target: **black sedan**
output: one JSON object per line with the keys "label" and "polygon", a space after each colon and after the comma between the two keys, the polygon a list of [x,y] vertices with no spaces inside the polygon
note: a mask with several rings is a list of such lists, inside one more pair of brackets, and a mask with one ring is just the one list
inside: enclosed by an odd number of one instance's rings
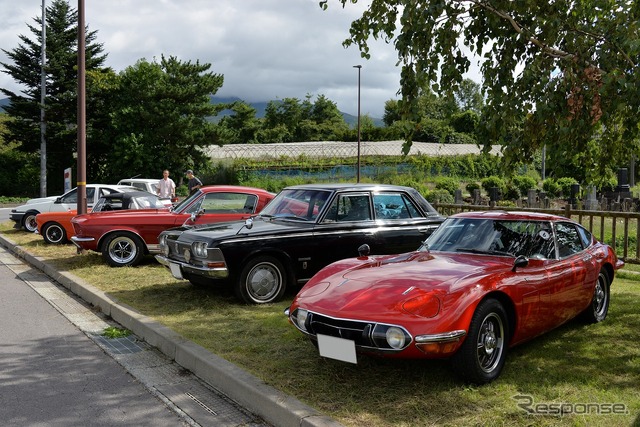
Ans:
{"label": "black sedan", "polygon": [[310,184],[285,188],[257,215],[245,221],[240,221],[170,229],[159,234],[160,253],[155,259],[170,269],[174,277],[188,280],[195,285],[210,285],[221,278],[233,284],[237,297],[247,303],[269,303],[281,299],[288,285],[305,283],[323,267],[335,261],[357,255],[359,246],[366,243],[374,254],[392,254],[415,250],[445,219],[413,188],[398,186],[370,184]]}

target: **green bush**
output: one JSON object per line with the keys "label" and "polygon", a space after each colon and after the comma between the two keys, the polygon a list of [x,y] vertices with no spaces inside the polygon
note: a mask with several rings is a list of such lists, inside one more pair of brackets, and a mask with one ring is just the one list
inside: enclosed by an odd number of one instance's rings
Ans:
{"label": "green bush", "polygon": [[489,194],[489,189],[496,186],[501,194],[506,194],[506,184],[504,180],[498,176],[492,175],[481,180],[481,185],[487,194]]}
{"label": "green bush", "polygon": [[555,179],[551,178],[547,178],[549,179],[545,179],[542,185],[543,189],[547,194],[547,196],[551,198],[556,197],[560,194],[561,190],[560,186]]}
{"label": "green bush", "polygon": [[449,177],[440,177],[435,179],[435,188],[441,190],[445,190],[449,192],[449,194],[454,195],[456,190],[460,188],[459,181],[453,178]]}
{"label": "green bush", "polygon": [[518,188],[511,182],[508,182],[505,187],[505,191],[502,195],[501,198],[504,200],[515,200],[519,198],[520,196],[520,192]]}
{"label": "green bush", "polygon": [[481,188],[480,184],[476,182],[469,182],[465,187],[470,196],[474,196],[473,195],[474,190],[479,189]]}
{"label": "green bush", "polygon": [[557,179],[557,183],[560,188],[563,197],[569,197],[571,194],[571,189],[572,185],[578,184],[578,181],[576,179],[569,177],[564,177]]}
{"label": "green bush", "polygon": [[447,190],[439,189],[434,189],[436,190],[427,191],[427,194],[423,193],[428,201],[433,204],[450,204],[454,203],[455,199]]}
{"label": "green bush", "polygon": [[181,186],[177,186],[175,192],[177,197],[185,197],[189,195],[188,186],[186,185],[179,185]]}
{"label": "green bush", "polygon": [[537,181],[533,178],[529,176],[523,175],[525,176],[515,176],[512,178],[512,182],[518,190],[521,196],[528,196],[528,189],[535,189],[537,186]]}

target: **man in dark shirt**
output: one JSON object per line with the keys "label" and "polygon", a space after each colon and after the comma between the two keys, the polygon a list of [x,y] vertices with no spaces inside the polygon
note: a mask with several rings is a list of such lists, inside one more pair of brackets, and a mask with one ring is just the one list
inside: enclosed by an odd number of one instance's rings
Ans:
{"label": "man in dark shirt", "polygon": [[188,185],[189,195],[193,194],[196,190],[202,187],[202,183],[201,180],[194,176],[193,171],[191,170],[186,170],[186,175],[189,181],[188,180]]}

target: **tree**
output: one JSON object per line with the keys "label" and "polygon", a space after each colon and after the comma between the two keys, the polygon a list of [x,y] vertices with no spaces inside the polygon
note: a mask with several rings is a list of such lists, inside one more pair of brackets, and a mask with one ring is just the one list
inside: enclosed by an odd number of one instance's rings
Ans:
{"label": "tree", "polygon": [[98,165],[109,165],[102,168],[96,178],[110,182],[128,175],[156,176],[164,169],[183,171],[187,169],[203,170],[210,163],[203,148],[217,143],[214,124],[208,121],[223,107],[212,105],[209,98],[223,85],[223,76],[208,71],[212,65],[189,61],[183,62],[173,57],[166,58],[162,55],[160,62],[141,60],[121,72],[113,83],[105,85],[110,96],[107,102],[110,120],[104,131],[94,135],[92,152],[88,152],[92,164],[96,165],[96,174]]}
{"label": "tree", "polygon": [[[62,177],[63,170],[74,164],[73,155],[77,146],[76,128],[77,120],[77,11],[70,8],[69,4],[63,0],[55,0],[46,8],[46,54],[47,58],[45,112],[47,151],[47,171],[50,176],[59,176],[60,180],[48,180],[48,187],[58,193],[62,191],[64,183]],[[19,36],[21,43],[16,49],[3,51],[12,63],[1,63],[3,70],[25,89],[20,94],[0,87],[1,92],[9,98],[10,103],[5,109],[8,115],[14,119],[7,123],[8,138],[20,143],[18,149],[27,153],[40,152],[40,116],[42,25],[42,16],[34,18],[35,25],[26,24],[34,37],[30,38],[24,35]],[[86,72],[106,72],[103,66],[106,56],[102,54],[103,48],[101,44],[95,42],[97,36],[96,32],[86,31]],[[90,116],[86,125],[90,126]]]}
{"label": "tree", "polygon": [[[587,179],[604,176],[617,164],[626,164],[625,158],[632,152],[639,153],[640,74],[637,70],[640,57],[640,8],[637,0],[602,1],[592,0],[542,2],[534,0],[511,1],[453,0],[378,0],[371,3],[360,18],[352,22],[349,38],[342,44],[358,46],[363,57],[370,57],[368,42],[370,36],[393,41],[402,67],[400,80],[403,116],[417,118],[421,87],[431,86],[437,93],[447,93],[459,87],[470,67],[469,53],[482,59],[483,90],[486,95],[486,107],[483,112],[486,143],[504,142],[503,153],[507,163],[529,162],[543,145],[556,147],[558,155],[573,157],[574,153],[587,153],[582,165],[588,172]],[[337,0],[343,7],[358,0]],[[326,9],[329,0],[321,0],[320,6]],[[596,150],[588,150],[597,139]],[[411,146],[409,138],[405,151]]]}
{"label": "tree", "polygon": [[260,143],[257,136],[261,126],[260,120],[256,118],[256,109],[249,104],[243,101],[238,101],[232,103],[229,107],[233,114],[224,117],[218,122],[217,130],[220,139],[223,144],[237,144]]}

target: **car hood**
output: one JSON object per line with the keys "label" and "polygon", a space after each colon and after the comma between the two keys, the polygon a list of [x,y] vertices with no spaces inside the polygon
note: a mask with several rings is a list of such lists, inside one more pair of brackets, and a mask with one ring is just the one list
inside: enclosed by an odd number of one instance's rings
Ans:
{"label": "car hood", "polygon": [[246,226],[246,220],[232,221],[228,222],[204,224],[192,226],[184,226],[171,229],[167,233],[174,235],[179,234],[177,241],[188,243],[198,240],[202,241],[207,240],[214,244],[219,241],[236,238],[245,238],[249,236],[253,237],[265,235],[284,234],[292,232],[298,232],[302,229],[313,227],[315,223],[311,222],[268,218],[258,216],[253,219],[251,227]]}
{"label": "car hood", "polygon": [[305,286],[296,297],[298,303],[306,308],[342,317],[355,316],[361,318],[371,314],[396,313],[403,310],[404,303],[417,298],[442,297],[447,294],[459,291],[464,292],[466,286],[475,286],[487,274],[497,275],[511,271],[514,259],[510,257],[499,257],[421,252],[413,252],[392,257],[374,258],[370,261],[347,270],[342,270],[311,286]]}
{"label": "car hood", "polygon": [[54,201],[61,196],[47,196],[49,197],[45,197],[29,199],[26,203],[26,205],[28,205],[45,202]]}

